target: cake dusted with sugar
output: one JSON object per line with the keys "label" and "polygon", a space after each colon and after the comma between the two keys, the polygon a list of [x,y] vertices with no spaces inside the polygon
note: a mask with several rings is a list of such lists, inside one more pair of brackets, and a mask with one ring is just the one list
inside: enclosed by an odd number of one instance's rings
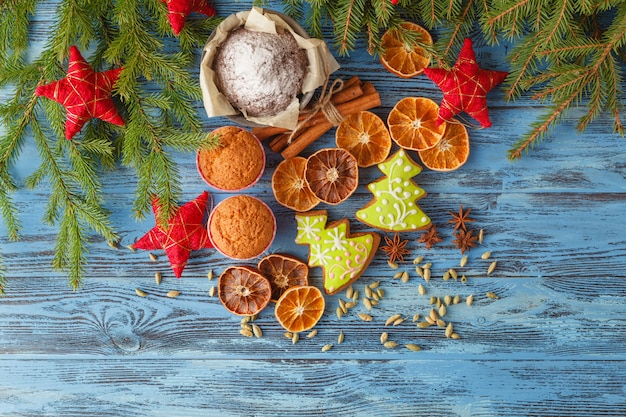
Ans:
{"label": "cake dusted with sugar", "polygon": [[214,63],[214,70],[217,78],[216,83],[220,91],[234,107],[252,117],[263,117],[275,115],[286,109],[301,90],[307,67],[306,52],[300,48],[290,31],[283,31],[277,34],[252,31],[241,28],[232,31],[219,48]]}

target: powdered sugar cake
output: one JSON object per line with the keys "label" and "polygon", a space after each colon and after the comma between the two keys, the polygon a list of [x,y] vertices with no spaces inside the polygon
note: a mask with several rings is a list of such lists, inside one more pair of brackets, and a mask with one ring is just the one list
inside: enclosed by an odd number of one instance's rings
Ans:
{"label": "powdered sugar cake", "polygon": [[300,48],[292,34],[286,30],[276,34],[251,31],[241,28],[232,31],[219,49],[214,62],[214,70],[217,76],[216,85],[234,107],[251,117],[263,117],[275,115],[286,109],[301,90],[307,67],[306,52]]}

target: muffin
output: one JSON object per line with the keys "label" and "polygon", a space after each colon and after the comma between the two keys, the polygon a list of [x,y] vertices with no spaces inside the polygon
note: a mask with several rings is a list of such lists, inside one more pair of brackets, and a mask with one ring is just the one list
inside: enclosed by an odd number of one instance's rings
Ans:
{"label": "muffin", "polygon": [[276,115],[286,109],[301,91],[308,63],[305,50],[300,48],[291,32],[282,29],[276,34],[260,32],[240,28],[230,32],[228,36],[218,49],[213,65],[218,89],[228,100],[234,108],[251,117],[264,117]]}
{"label": "muffin", "polygon": [[198,151],[196,159],[198,171],[206,183],[215,188],[226,191],[238,191],[254,185],[262,175],[265,165],[265,154],[262,146],[258,139],[251,133],[243,128],[232,126],[226,126],[215,130],[211,133],[219,135],[220,144],[216,149]]}
{"label": "muffin", "polygon": [[224,255],[234,259],[250,259],[256,257],[266,251],[273,241],[276,231],[276,220],[270,208],[263,202],[257,198],[246,195],[237,195],[225,199],[215,207],[208,220],[208,232],[210,240],[216,249]]}

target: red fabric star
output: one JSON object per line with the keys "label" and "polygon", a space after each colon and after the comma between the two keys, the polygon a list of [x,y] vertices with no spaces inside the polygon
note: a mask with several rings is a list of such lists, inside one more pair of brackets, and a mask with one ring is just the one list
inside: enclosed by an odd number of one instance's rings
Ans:
{"label": "red fabric star", "polygon": [[[180,207],[176,213],[169,221],[167,231],[157,225],[135,243],[134,248],[147,250],[164,249],[176,277],[180,278],[189,258],[191,251],[213,247],[210,243],[206,226],[203,222],[209,198],[209,194],[205,191],[195,199]],[[152,207],[156,218],[159,208],[158,204],[155,200]]]}
{"label": "red fabric star", "polygon": [[113,87],[123,69],[119,68],[101,72],[95,72],[80,53],[77,47],[71,46],[69,52],[68,72],[66,77],[50,84],[40,86],[36,88],[36,94],[53,100],[64,106],[67,110],[65,135],[68,140],[72,139],[75,134],[79,132],[87,121],[92,118],[97,118],[110,123],[123,126],[124,121],[117,111],[111,97]]}
{"label": "red fabric star", "polygon": [[499,84],[503,82],[508,73],[501,71],[484,70],[478,66],[471,39],[466,38],[455,65],[450,71],[439,68],[425,68],[424,73],[439,86],[444,95],[442,100],[436,125],[451,120],[454,115],[464,111],[486,128],[492,125],[489,118],[486,99],[486,94]]}
{"label": "red fabric star", "polygon": [[197,12],[209,16],[215,16],[215,9],[209,4],[207,0],[160,0],[167,4],[168,12],[168,17],[174,33],[176,36],[181,32],[185,24],[187,17],[193,12]]}

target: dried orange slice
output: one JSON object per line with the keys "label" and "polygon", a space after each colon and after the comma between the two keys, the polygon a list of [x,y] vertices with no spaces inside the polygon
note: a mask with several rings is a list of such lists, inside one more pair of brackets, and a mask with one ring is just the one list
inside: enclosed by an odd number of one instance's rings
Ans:
{"label": "dried orange slice", "polygon": [[336,141],[337,147],[345,149],[353,155],[356,159],[359,167],[368,167],[383,162],[387,157],[390,151],[392,142],[388,131],[383,121],[374,113],[367,111],[362,111],[348,116],[341,122],[336,131]]}
{"label": "dried orange slice", "polygon": [[408,97],[400,100],[394,107],[388,115],[388,124],[390,133],[393,140],[400,146],[404,148],[419,151],[431,148],[437,144],[443,135],[446,125],[443,123],[437,126],[436,121],[438,117],[439,106],[433,101],[426,98]]}
{"label": "dried orange slice", "polygon": [[468,159],[470,151],[470,146],[468,133],[466,129],[462,124],[454,123],[448,123],[442,139],[432,148],[418,152],[419,155],[424,165],[429,168],[436,171],[451,171],[456,169],[463,165]]}
{"label": "dried orange slice", "polygon": [[261,274],[269,280],[272,290],[271,301],[277,301],[284,292],[289,288],[296,286],[304,286],[308,285],[308,274],[309,272],[307,264],[291,256],[280,254],[271,254],[261,259],[258,264],[258,268]]}
{"label": "dried orange slice", "polygon": [[347,150],[339,148],[327,148],[318,151],[308,158],[305,173],[306,180],[312,192],[322,201],[329,204],[334,205],[338,204],[346,200],[356,189],[358,185],[358,164],[356,158],[350,154]]}
{"label": "dried orange slice", "polygon": [[322,292],[316,287],[312,286],[301,286],[297,287],[293,287],[284,292],[275,305],[275,316],[282,327],[288,331],[296,333],[308,330],[315,326],[322,316],[324,312],[325,302]]}
{"label": "dried orange slice", "polygon": [[[392,73],[402,78],[410,78],[421,74],[430,62],[429,54],[420,46],[403,41],[398,29],[390,29],[381,37],[381,44],[383,51],[380,56],[380,61],[385,68]],[[404,22],[401,27],[415,34],[416,40],[424,44],[432,45],[433,41],[431,35],[422,27],[414,23],[408,22]]]}
{"label": "dried orange slice", "polygon": [[276,201],[282,205],[293,210],[302,212],[307,211],[315,207],[320,201],[310,189],[305,179],[305,170],[307,162],[306,158],[298,156],[283,161],[276,167],[272,176],[272,188]]}
{"label": "dried orange slice", "polygon": [[266,307],[270,300],[271,296],[271,286],[269,281],[253,268],[244,266],[234,266],[226,269],[220,276],[218,282],[218,295],[221,302],[227,310],[237,315],[244,316],[255,315]]}

